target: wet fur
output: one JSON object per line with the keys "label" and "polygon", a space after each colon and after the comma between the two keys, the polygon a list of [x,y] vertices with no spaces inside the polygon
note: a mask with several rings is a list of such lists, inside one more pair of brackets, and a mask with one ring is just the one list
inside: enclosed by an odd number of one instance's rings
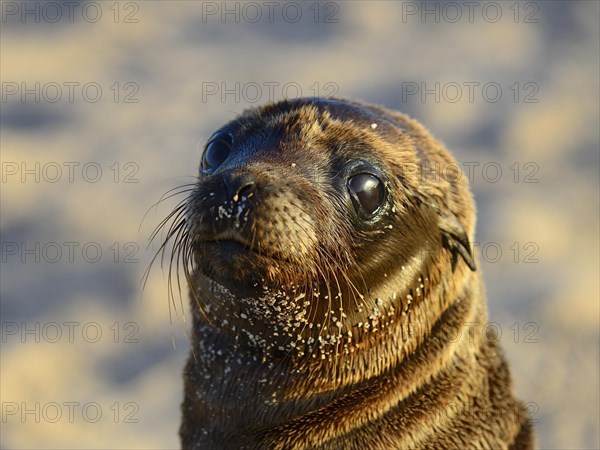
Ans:
{"label": "wet fur", "polygon": [[[223,170],[253,176],[253,197],[233,200],[213,193],[222,188],[219,175],[201,175],[176,213],[168,238],[175,240],[173,258],[183,265],[192,295],[192,352],[184,372],[185,387],[180,434],[183,448],[247,449],[533,448],[533,437],[524,406],[513,397],[509,369],[495,340],[482,335],[482,327],[487,321],[484,290],[470,247],[475,227],[475,207],[464,178],[447,180],[434,171],[454,163],[449,153],[425,128],[405,115],[374,106],[341,100],[298,99],[247,111],[225,127],[234,135],[235,156]],[[362,223],[352,212],[341,174],[347,161],[365,157],[381,169],[389,198],[375,223]],[[256,252],[222,265],[212,255],[206,238],[224,227],[234,228]],[[466,324],[475,322],[482,325],[470,336]]]}

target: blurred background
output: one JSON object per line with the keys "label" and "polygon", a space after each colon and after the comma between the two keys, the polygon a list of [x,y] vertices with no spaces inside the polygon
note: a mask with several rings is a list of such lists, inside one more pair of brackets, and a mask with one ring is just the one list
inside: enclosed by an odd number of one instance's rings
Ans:
{"label": "blurred background", "polygon": [[453,152],[464,176],[468,176],[479,208],[476,245],[487,287],[489,311],[509,359],[518,396],[528,404],[540,448],[599,448],[599,3],[595,1],[495,2],[206,2],[184,1],[75,2],[2,1],[0,26],[1,124],[1,363],[1,448],[177,448],[182,392],[181,370],[187,355],[188,302],[169,308],[164,274],[156,264],[143,293],[139,282],[158,245],[146,249],[151,231],[178,201],[174,198],[152,207],[167,190],[194,180],[201,147],[211,132],[246,108],[286,97],[334,95],[377,103],[406,112],[428,126]]}

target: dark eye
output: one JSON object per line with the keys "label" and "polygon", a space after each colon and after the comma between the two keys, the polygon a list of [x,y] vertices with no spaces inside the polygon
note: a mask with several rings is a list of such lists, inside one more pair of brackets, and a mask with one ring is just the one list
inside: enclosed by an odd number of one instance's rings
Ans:
{"label": "dark eye", "polygon": [[204,151],[202,163],[202,170],[209,172],[222,164],[228,157],[231,152],[232,137],[227,133],[217,133],[211,138]]}
{"label": "dark eye", "polygon": [[384,199],[384,191],[383,184],[378,178],[371,174],[367,173],[361,173],[351,177],[348,181],[348,188],[354,204],[357,209],[360,208],[368,215],[372,215],[382,204]]}

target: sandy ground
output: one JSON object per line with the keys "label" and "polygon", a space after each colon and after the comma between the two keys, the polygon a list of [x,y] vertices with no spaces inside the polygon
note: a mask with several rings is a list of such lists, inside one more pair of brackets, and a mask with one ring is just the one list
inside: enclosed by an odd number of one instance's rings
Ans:
{"label": "sandy ground", "polygon": [[408,113],[426,124],[453,152],[471,183],[479,209],[477,243],[487,287],[490,318],[502,332],[501,340],[511,363],[518,395],[529,404],[541,448],[599,448],[599,438],[599,38],[599,3],[594,1],[454,4],[409,2],[243,3],[164,1],[45,3],[2,1],[0,22],[1,116],[1,327],[1,448],[176,448],[182,385],[180,373],[187,354],[185,306],[169,310],[164,274],[156,267],[142,296],[139,281],[156,247],[146,250],[148,235],[174,204],[173,200],[143,216],[167,189],[192,181],[198,164],[198,149],[213,130],[246,108],[284,97],[334,95],[379,103]]}

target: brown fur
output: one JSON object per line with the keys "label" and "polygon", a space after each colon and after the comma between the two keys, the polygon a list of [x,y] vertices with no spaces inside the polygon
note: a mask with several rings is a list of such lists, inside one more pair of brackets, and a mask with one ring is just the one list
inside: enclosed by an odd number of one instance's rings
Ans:
{"label": "brown fur", "polygon": [[[446,149],[421,125],[404,115],[373,106],[341,100],[303,99],[272,104],[247,112],[225,127],[234,138],[231,157],[213,174],[201,174],[168,236],[174,238],[191,288],[193,312],[192,354],[186,366],[181,441],[184,448],[260,449],[533,448],[533,438],[523,405],[513,397],[508,367],[496,341],[481,334],[487,319],[483,287],[469,248],[475,229],[475,208],[465,179],[443,178],[438,173],[454,161]],[[344,195],[346,163],[363,158],[380,168],[388,196],[383,210],[375,223],[361,223],[352,213],[352,205]],[[241,198],[231,192],[223,193],[222,174],[252,179],[251,194]],[[217,241],[225,236],[244,243],[244,252],[225,260]],[[472,334],[466,324],[479,323]]]}

